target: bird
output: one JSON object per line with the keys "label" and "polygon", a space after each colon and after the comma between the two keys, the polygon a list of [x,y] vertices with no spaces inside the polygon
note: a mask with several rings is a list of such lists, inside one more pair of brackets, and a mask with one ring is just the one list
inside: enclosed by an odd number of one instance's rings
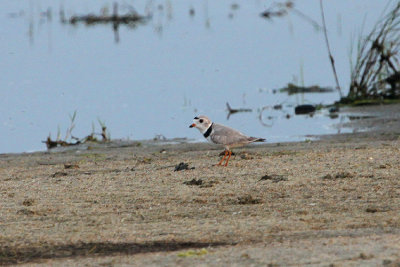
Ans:
{"label": "bird", "polygon": [[194,117],[193,122],[188,128],[197,128],[204,137],[210,142],[216,144],[225,146],[225,151],[224,156],[217,165],[221,166],[227,156],[228,156],[224,165],[224,166],[228,166],[229,160],[232,154],[231,148],[239,147],[255,142],[263,142],[267,140],[263,138],[251,137],[246,135],[234,129],[224,125],[212,122],[207,116],[202,115]]}

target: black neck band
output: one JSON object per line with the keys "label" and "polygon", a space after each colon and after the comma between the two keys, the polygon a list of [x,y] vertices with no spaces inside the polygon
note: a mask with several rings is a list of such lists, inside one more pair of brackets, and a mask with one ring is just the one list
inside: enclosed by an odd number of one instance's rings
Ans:
{"label": "black neck band", "polygon": [[212,129],[213,123],[212,123],[205,133],[202,135],[206,138],[208,138],[210,135],[212,131]]}

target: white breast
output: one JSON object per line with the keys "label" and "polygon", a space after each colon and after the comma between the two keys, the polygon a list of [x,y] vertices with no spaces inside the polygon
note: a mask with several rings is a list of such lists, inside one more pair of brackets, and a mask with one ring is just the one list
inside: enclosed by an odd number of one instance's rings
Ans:
{"label": "white breast", "polygon": [[209,142],[214,143],[211,139],[211,134],[206,138]]}

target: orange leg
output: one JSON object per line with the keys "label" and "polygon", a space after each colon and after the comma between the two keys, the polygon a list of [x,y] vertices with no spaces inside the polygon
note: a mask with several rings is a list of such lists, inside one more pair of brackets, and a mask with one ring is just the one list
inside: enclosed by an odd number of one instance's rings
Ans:
{"label": "orange leg", "polygon": [[226,161],[225,166],[227,166],[230,158],[232,154],[232,151],[229,150],[229,155]]}
{"label": "orange leg", "polygon": [[225,159],[228,154],[228,150],[225,150],[225,155],[224,156],[217,165],[221,165],[222,163]]}

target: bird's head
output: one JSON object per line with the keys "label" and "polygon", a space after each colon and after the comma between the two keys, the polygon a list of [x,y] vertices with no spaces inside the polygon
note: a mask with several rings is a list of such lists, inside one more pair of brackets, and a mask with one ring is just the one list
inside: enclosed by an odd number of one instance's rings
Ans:
{"label": "bird's head", "polygon": [[193,119],[193,123],[188,127],[192,128],[194,127],[196,128],[202,133],[206,132],[209,127],[210,127],[212,123],[210,119],[207,117],[203,115],[199,115],[201,116],[196,117]]}

